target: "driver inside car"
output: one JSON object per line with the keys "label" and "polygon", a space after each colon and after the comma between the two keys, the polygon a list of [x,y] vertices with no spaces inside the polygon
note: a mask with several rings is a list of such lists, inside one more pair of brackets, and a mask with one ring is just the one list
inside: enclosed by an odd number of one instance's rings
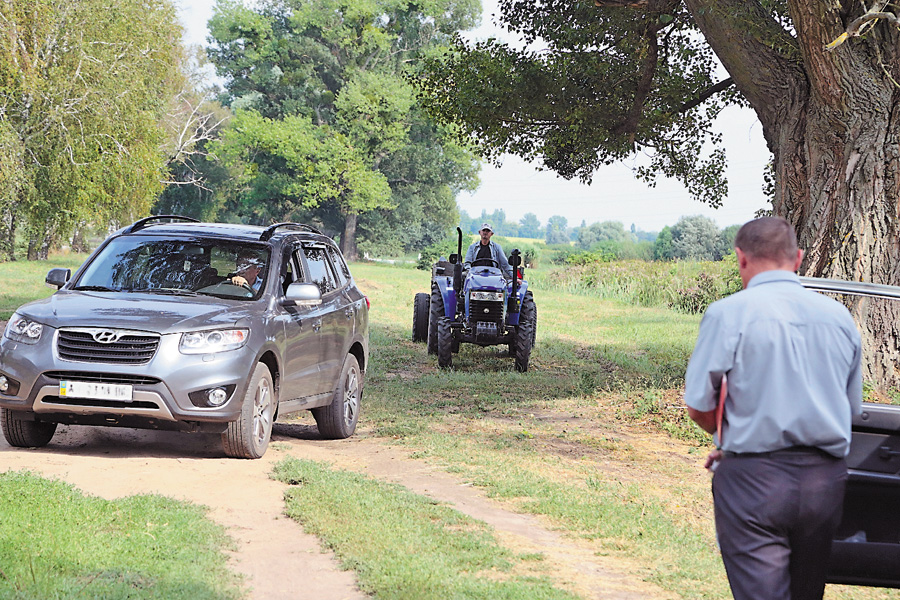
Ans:
{"label": "driver inside car", "polygon": [[263,281],[261,274],[264,267],[264,263],[255,252],[248,252],[244,251],[239,254],[236,260],[236,267],[235,274],[230,277],[230,281],[233,285],[240,286],[245,286],[251,289],[255,292],[259,290]]}
{"label": "driver inside car", "polygon": [[479,260],[490,260],[495,261],[496,265],[501,269],[507,278],[512,278],[513,272],[503,251],[502,247],[498,244],[490,240],[493,235],[493,229],[489,223],[483,223],[480,232],[480,240],[471,244],[466,253],[463,265],[464,269],[469,269],[473,263]]}

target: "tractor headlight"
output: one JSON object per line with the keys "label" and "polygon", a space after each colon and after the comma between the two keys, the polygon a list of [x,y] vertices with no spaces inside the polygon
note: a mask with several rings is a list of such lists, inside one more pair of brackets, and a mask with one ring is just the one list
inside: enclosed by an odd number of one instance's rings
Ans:
{"label": "tractor headlight", "polygon": [[477,301],[503,301],[503,292],[474,291],[470,292],[470,300]]}

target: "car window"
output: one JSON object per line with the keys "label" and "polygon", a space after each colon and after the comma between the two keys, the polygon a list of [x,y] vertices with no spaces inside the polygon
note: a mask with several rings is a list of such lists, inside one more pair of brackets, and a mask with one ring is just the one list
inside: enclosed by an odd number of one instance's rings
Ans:
{"label": "car window", "polygon": [[306,258],[306,263],[309,270],[309,281],[318,285],[323,295],[336,289],[335,279],[326,255],[325,247],[321,246],[306,246],[302,249]]}
{"label": "car window", "polygon": [[[223,297],[246,298],[258,297],[261,293],[269,258],[268,247],[226,240],[197,238],[175,239],[150,236],[122,236],[113,240],[100,251],[74,285],[74,289],[84,289],[135,292],[176,293],[205,293]],[[229,279],[249,264],[256,275],[254,283],[247,288],[232,284]]]}
{"label": "car window", "polygon": [[338,282],[338,286],[342,287],[348,283],[350,279],[350,275],[349,270],[340,253],[334,248],[329,246],[328,249],[328,253],[331,259]]}

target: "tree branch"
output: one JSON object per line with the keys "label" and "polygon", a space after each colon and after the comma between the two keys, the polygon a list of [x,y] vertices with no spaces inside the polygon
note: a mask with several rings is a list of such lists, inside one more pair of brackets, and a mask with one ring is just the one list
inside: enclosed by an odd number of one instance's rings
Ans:
{"label": "tree branch", "polygon": [[714,85],[700,93],[696,98],[683,104],[678,110],[679,113],[683,113],[688,111],[703,103],[712,96],[734,85],[734,80],[730,77]]}

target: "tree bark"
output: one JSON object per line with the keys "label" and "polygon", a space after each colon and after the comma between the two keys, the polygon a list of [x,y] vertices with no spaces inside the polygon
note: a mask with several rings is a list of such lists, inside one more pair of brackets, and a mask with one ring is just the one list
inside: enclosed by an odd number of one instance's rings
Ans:
{"label": "tree bark", "polygon": [[[684,0],[703,34],[759,117],[767,144],[773,155],[776,174],[775,213],[788,219],[796,228],[800,246],[807,253],[800,270],[804,275],[900,285],[900,230],[898,210],[900,159],[900,70],[898,60],[900,36],[894,27],[876,27],[864,38],[848,41],[830,53],[825,48],[864,10],[859,3],[823,3],[816,0],[788,0],[797,37],[794,42],[756,3],[737,0]],[[900,355],[898,351],[900,303],[859,299],[844,299],[859,324],[863,336],[865,377],[879,388],[900,387]]]}
{"label": "tree bark", "polygon": [[358,215],[354,213],[350,213],[345,215],[344,227],[340,242],[340,249],[346,260],[350,261],[354,261],[358,259],[358,249],[356,241],[356,232],[358,220]]}

